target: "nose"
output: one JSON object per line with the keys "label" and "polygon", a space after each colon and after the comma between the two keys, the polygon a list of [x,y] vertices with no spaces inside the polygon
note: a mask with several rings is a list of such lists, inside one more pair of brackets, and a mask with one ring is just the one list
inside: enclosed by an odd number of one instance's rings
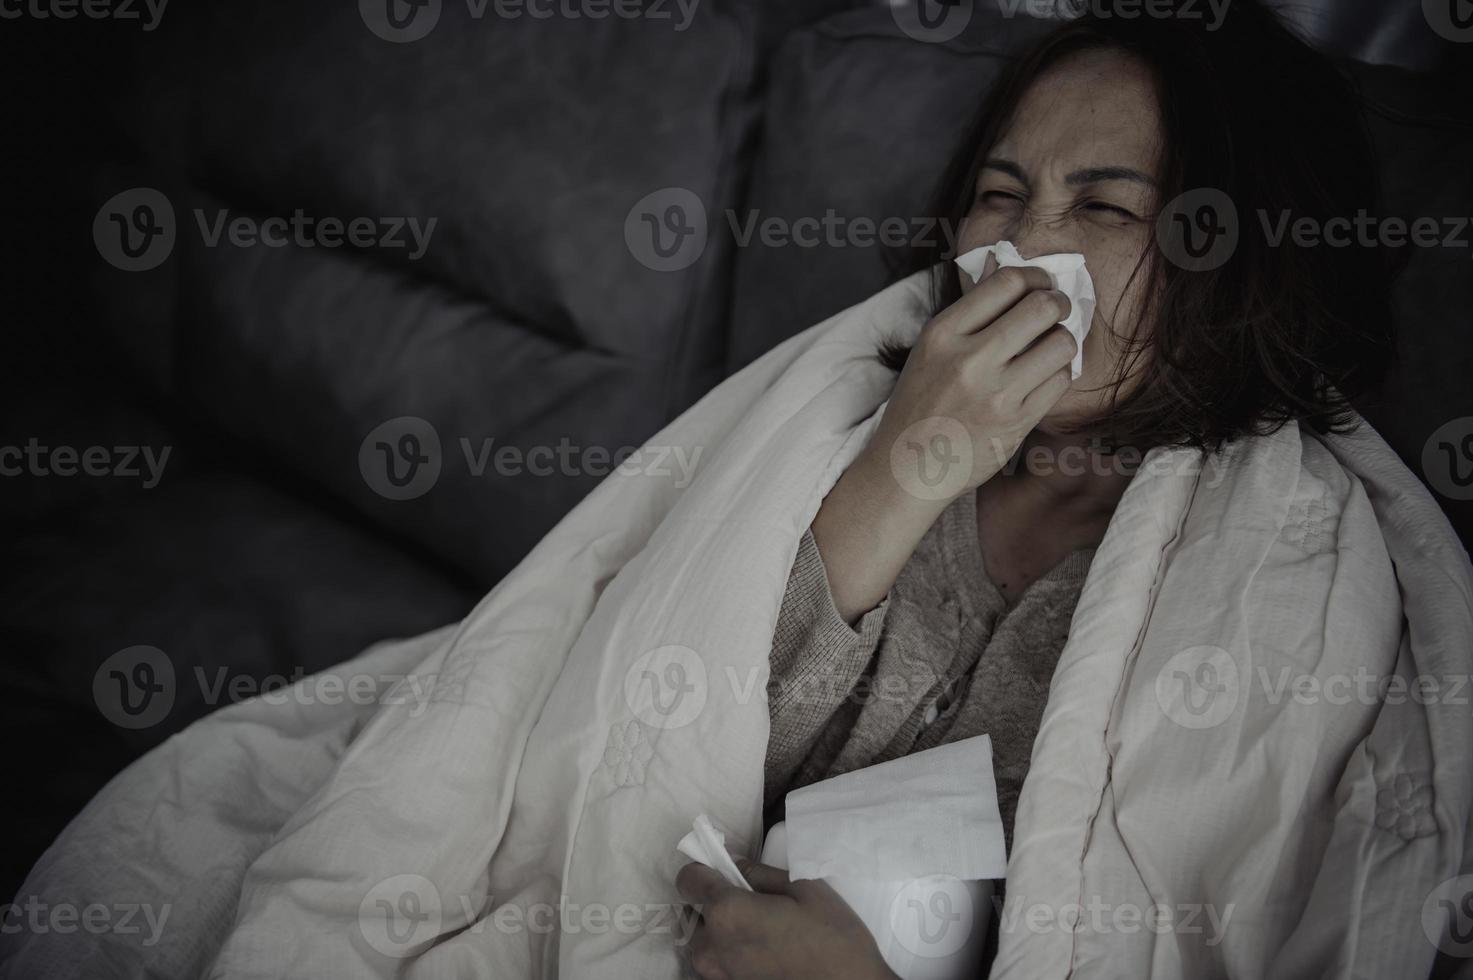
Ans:
{"label": "nose", "polygon": [[1014,231],[1013,243],[1022,257],[1028,259],[1043,255],[1080,251],[1073,229],[1073,223],[1066,217],[1048,220],[1025,214],[1019,221]]}

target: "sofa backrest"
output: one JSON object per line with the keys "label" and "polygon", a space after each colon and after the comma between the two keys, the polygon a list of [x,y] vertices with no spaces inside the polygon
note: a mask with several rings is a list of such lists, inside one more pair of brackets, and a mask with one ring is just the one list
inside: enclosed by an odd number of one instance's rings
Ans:
{"label": "sofa backrest", "polygon": [[[160,191],[174,211],[175,241],[165,261],[147,272],[126,272],[98,260],[98,280],[107,326],[155,385],[243,451],[257,455],[288,484],[309,483],[399,537],[491,583],[512,566],[615,462],[718,380],[798,330],[873,293],[893,276],[886,239],[945,234],[916,220],[960,134],[961,121],[1013,51],[1050,25],[1020,14],[1028,5],[974,0],[958,32],[927,26],[910,6],[835,0],[617,4],[638,16],[532,18],[526,6],[458,0],[302,4],[286,0],[224,0],[181,8],[136,41],[137,87],[119,87],[120,129],[133,137],[93,190],[98,202],[139,185]],[[1464,410],[1448,403],[1469,367],[1467,249],[1413,254],[1398,295],[1406,344],[1403,367],[1372,417],[1420,472],[1424,447]],[[1363,68],[1395,214],[1470,215],[1467,110],[1439,82],[1385,68]],[[1445,498],[1467,532],[1473,503]]]}
{"label": "sofa backrest", "polygon": [[308,480],[382,526],[493,583],[618,461],[723,375],[731,241],[702,231],[705,216],[737,205],[758,117],[762,50],[796,23],[836,8],[833,0],[787,3],[510,4],[464,0],[299,3],[294,0],[222,0],[170,12],[157,31],[137,39],[138,85],[121,110],[136,141],[99,182],[98,200],[139,185],[162,193],[177,226],[172,250],[156,269],[129,272],[98,263],[106,321],[154,382],[212,427],[270,462],[287,482]]}

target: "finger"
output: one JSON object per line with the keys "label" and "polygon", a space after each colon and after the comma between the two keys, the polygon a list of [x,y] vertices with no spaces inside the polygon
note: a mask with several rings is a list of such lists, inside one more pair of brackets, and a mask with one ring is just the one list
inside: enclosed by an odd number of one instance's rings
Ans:
{"label": "finger", "polygon": [[1069,368],[1078,347],[1072,335],[1061,326],[1054,326],[1031,347],[1012,359],[1001,371],[1002,384],[1021,398],[1061,369]]}
{"label": "finger", "polygon": [[791,884],[787,870],[781,869],[751,861],[738,856],[735,861],[739,870],[756,891],[768,894],[787,894]]}
{"label": "finger", "polygon": [[1025,416],[1035,420],[1042,419],[1072,385],[1071,371],[1067,363],[1063,368],[1053,373],[1025,396],[1021,403],[1020,407]]}
{"label": "finger", "polygon": [[718,953],[706,930],[703,926],[696,933],[687,948],[688,961],[692,969],[701,980],[724,980],[728,976],[721,965]]}
{"label": "finger", "polygon": [[1040,268],[1009,266],[988,275],[937,318],[937,324],[958,333],[974,333],[986,327],[1016,304],[1030,292],[1051,289],[1052,281],[1047,273]]}
{"label": "finger", "polygon": [[688,903],[700,907],[712,904],[725,893],[737,889],[725,880],[718,872],[699,862],[689,862],[678,872],[675,882],[678,892]]}
{"label": "finger", "polygon": [[978,336],[999,360],[1005,361],[1019,356],[1057,324],[1069,316],[1071,305],[1067,295],[1057,290],[1046,289],[1031,291]]}

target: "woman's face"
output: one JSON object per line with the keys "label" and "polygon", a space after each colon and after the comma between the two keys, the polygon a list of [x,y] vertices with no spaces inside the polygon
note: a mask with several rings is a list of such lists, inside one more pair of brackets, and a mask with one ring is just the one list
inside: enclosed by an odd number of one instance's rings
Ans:
{"label": "woman's face", "polygon": [[[1082,374],[1039,425],[1046,431],[1099,418],[1109,410],[1109,385],[1134,331],[1153,328],[1144,292],[1145,273],[1131,277],[1152,240],[1157,201],[1159,125],[1152,79],[1144,66],[1121,52],[1093,51],[1072,56],[1052,67],[1024,93],[1011,122],[987,157],[978,175],[975,201],[960,231],[959,252],[1010,239],[1024,258],[1059,252],[1082,252],[1098,298],[1092,326],[1084,344]],[[964,291],[973,287],[968,276],[960,275]],[[1128,394],[1134,382],[1128,379],[1120,394]]]}

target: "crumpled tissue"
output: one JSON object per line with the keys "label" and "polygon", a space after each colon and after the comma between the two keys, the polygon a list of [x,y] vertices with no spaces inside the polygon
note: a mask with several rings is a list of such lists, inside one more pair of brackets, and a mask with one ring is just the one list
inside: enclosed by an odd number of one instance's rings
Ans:
{"label": "crumpled tissue", "polygon": [[1091,277],[1085,266],[1084,256],[1079,253],[1057,253],[1024,259],[1010,241],[1000,241],[995,244],[972,249],[955,259],[957,266],[975,282],[980,281],[987,257],[993,256],[999,268],[1013,266],[1041,268],[1050,276],[1053,288],[1065,293],[1070,300],[1071,312],[1061,324],[1075,339],[1077,346],[1071,365],[1071,378],[1078,379],[1082,372],[1082,356],[1084,340],[1090,329],[1096,304],[1096,296]]}
{"label": "crumpled tissue", "polygon": [[695,818],[693,830],[685,835],[676,846],[677,851],[717,871],[731,884],[749,891],[753,890],[736,865],[725,846],[725,835],[715,827],[707,814],[701,814]]}

